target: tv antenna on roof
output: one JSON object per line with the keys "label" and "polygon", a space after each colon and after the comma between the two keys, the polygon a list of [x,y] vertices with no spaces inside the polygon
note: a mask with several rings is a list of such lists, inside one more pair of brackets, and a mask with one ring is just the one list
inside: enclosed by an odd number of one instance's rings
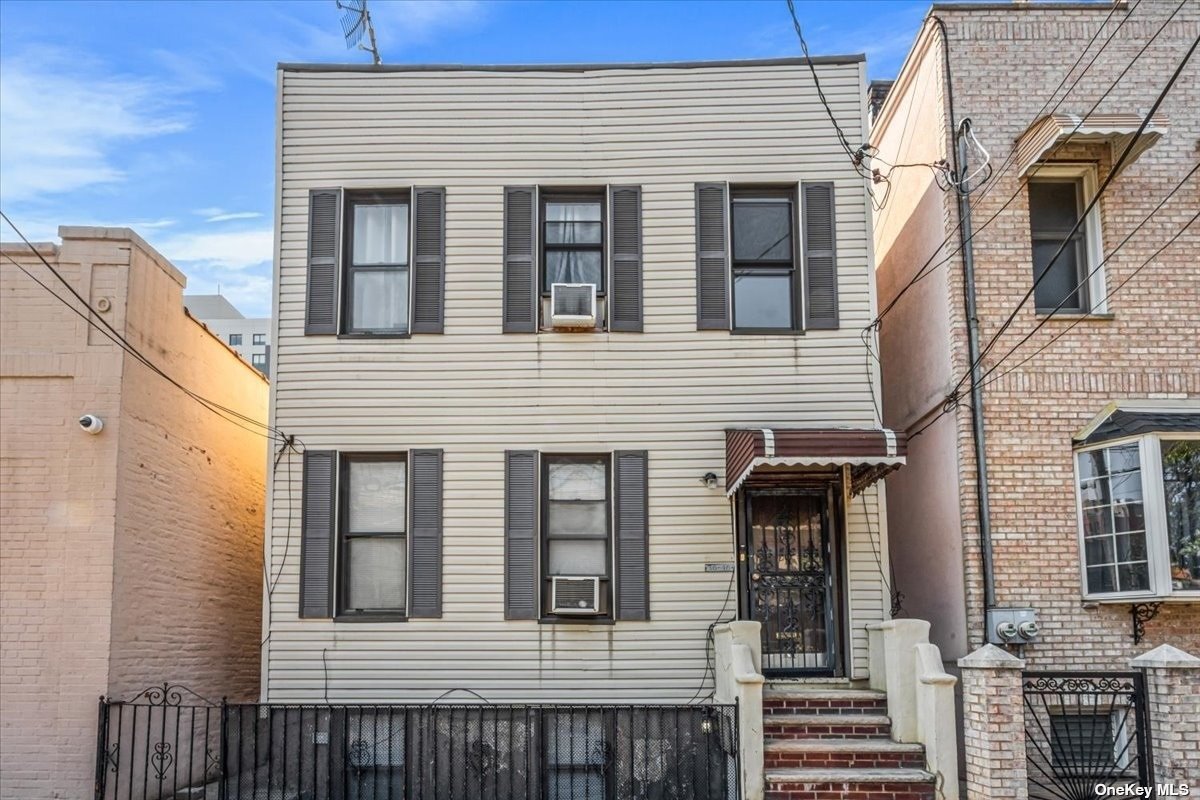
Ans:
{"label": "tv antenna on roof", "polygon": [[[367,0],[335,0],[337,8],[343,12],[341,21],[348,49],[356,47],[372,54],[374,64],[378,65],[382,63],[377,47],[375,34],[367,6]],[[361,43],[365,32],[367,34],[369,45]]]}

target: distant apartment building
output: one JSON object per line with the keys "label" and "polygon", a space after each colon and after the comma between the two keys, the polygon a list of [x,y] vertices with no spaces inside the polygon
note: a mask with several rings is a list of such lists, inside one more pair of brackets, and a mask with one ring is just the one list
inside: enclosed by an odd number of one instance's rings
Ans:
{"label": "distant apartment building", "polygon": [[246,318],[221,294],[210,295],[189,295],[184,298],[184,303],[189,313],[199,320],[253,366],[265,375],[269,375],[271,344],[270,332],[271,318]]}
{"label": "distant apartment building", "polygon": [[[3,244],[0,291],[0,799],[21,800],[91,797],[97,766],[97,697],[127,697],[168,680],[206,696],[253,697],[258,691],[264,486],[267,440],[252,426],[235,424],[204,407],[113,342],[104,322],[175,381],[252,420],[266,420],[268,382],[182,308],[185,276],[128,228],[61,227],[62,244]],[[92,316],[53,274],[43,257],[94,310]]]}

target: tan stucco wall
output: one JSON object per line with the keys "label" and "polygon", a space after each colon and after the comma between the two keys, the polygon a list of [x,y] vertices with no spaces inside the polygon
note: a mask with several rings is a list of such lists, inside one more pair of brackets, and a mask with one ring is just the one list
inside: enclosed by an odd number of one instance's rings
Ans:
{"label": "tan stucco wall", "polygon": [[[102,694],[127,695],[149,683],[168,680],[235,697],[256,692],[261,558],[261,518],[267,441],[217,418],[132,359],[5,260],[0,280],[0,463],[0,799],[79,798],[92,793],[98,698]],[[126,229],[62,228],[62,247],[41,250],[93,307],[104,297],[112,304],[103,317],[175,379],[251,417],[265,420],[267,383],[181,310],[182,275]],[[67,291],[27,249],[5,244],[4,251],[61,294]],[[106,427],[95,437],[80,430],[76,419],[86,412],[102,417]]]}

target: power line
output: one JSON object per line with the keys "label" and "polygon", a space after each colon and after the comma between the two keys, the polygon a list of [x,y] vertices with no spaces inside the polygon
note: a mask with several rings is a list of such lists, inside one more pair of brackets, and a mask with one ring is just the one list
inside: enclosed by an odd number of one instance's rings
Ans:
{"label": "power line", "polygon": [[[278,429],[202,396],[180,383],[165,372],[133,345],[95,309],[79,293],[54,266],[49,263],[4,212],[0,210],[0,217],[6,222],[44,266],[52,273],[87,311],[86,314],[34,276],[7,253],[3,255],[19,269],[73,312],[131,356],[211,412],[244,429],[270,439],[287,439],[286,435]],[[265,435],[239,424],[238,420],[268,431]]]}
{"label": "power line", "polygon": [[1072,237],[1081,227],[1131,155],[1133,148],[1168,95],[1200,43],[1200,37],[1197,37],[1145,115],[1141,123],[1122,151],[1091,200],[1079,215],[1076,222],[1063,240],[1045,268],[1035,279],[1022,298],[969,367],[968,371],[958,382],[951,392],[952,396],[969,377],[972,370],[980,365],[999,339],[1008,329],[1022,308],[1035,293],[1037,288],[1050,273],[1050,269],[1065,250]]}
{"label": "power line", "polygon": [[[963,222],[961,218],[958,223],[935,248],[927,260],[867,327],[878,327],[884,318],[913,286],[948,262],[1011,205],[1020,194],[1023,187],[1019,185],[998,210],[976,228],[968,238],[956,246],[937,263],[933,263],[943,249],[961,228]],[[1092,105],[1086,113],[1080,116],[1072,130],[1058,140],[1056,144],[1036,161],[1035,165],[1041,164],[1053,156],[1070,141],[1087,119],[1112,92],[1128,72],[1165,29],[1187,2],[1183,0],[1172,12]],[[1102,46],[1059,102],[1067,97],[1104,49]],[[1003,171],[1003,167],[995,171],[989,183],[984,186],[977,199],[981,199],[996,182],[995,178]],[[1128,19],[1128,14],[1106,40],[1105,46],[1113,39]],[[1058,108],[1057,103],[1052,111]]]}

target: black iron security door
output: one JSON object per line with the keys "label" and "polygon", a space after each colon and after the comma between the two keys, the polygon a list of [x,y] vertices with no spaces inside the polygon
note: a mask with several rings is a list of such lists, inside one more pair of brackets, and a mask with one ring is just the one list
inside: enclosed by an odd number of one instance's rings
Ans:
{"label": "black iron security door", "polygon": [[763,673],[779,676],[833,673],[836,667],[835,575],[830,530],[829,502],[826,493],[778,489],[748,491],[744,511],[746,531],[745,587],[748,617],[762,623]]}

